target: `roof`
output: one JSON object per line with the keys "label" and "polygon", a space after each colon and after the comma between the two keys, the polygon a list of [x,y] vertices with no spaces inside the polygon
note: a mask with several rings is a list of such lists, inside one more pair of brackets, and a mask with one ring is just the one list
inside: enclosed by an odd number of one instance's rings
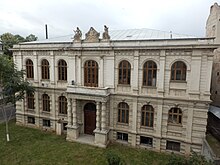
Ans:
{"label": "roof", "polygon": [[210,112],[220,119],[220,108],[218,107],[217,107],[210,105],[209,109],[209,113]]}
{"label": "roof", "polygon": [[[197,38],[197,37],[189,35],[180,34],[169,32],[144,28],[142,29],[137,29],[119,30],[115,30],[109,31],[109,34],[111,38],[110,40],[115,41],[138,40],[152,40],[171,39],[190,39]],[[24,43],[26,44],[31,43],[31,44],[35,43],[39,43],[62,42],[72,42],[74,33],[69,35],[63,36],[47,39],[39,41],[30,42]],[[84,33],[82,38],[84,39],[85,34]],[[99,33],[102,34],[102,33],[103,32]]]}

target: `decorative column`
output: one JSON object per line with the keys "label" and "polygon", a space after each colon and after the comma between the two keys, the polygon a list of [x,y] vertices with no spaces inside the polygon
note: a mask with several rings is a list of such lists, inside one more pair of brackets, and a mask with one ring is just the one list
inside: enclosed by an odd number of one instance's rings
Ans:
{"label": "decorative column", "polygon": [[68,98],[68,107],[67,111],[68,115],[68,126],[72,126],[72,118],[71,109],[71,105],[72,99]]}
{"label": "decorative column", "polygon": [[102,102],[102,110],[101,117],[102,115],[101,124],[101,130],[104,131],[106,130],[106,102]]}
{"label": "decorative column", "polygon": [[96,102],[96,130],[99,131],[100,131],[100,102]]}
{"label": "decorative column", "polygon": [[73,127],[77,127],[77,120],[76,107],[76,99],[73,99],[72,102],[72,109],[73,123]]}

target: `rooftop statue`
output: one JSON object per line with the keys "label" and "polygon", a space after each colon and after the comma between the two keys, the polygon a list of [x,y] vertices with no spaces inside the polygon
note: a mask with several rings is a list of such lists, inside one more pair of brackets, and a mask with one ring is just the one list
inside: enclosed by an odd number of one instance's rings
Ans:
{"label": "rooftop statue", "polygon": [[110,38],[108,31],[108,28],[105,24],[104,26],[103,39],[105,40],[109,40]]}
{"label": "rooftop statue", "polygon": [[76,30],[74,30],[75,34],[74,37],[74,41],[81,41],[82,33],[80,29],[79,28],[78,26]]}

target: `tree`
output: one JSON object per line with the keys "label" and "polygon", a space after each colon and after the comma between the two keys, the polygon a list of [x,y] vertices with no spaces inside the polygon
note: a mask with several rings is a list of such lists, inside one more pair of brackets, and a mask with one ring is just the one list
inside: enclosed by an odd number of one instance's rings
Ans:
{"label": "tree", "polygon": [[[2,55],[1,57],[0,55],[0,75],[1,101],[0,106],[2,110],[2,113],[5,114],[5,108],[8,103],[10,103],[15,104],[17,100],[18,101],[24,98],[25,93],[29,94],[34,92],[34,88],[31,86],[30,86],[29,82],[25,81],[23,77],[24,73],[24,71],[18,71],[15,66],[12,60],[7,56]],[[6,123],[6,133],[7,141],[9,141],[8,121],[9,121],[6,115],[4,115]]]}
{"label": "tree", "polygon": [[31,34],[29,35],[25,38],[26,43],[27,42],[35,41],[39,38],[35,36],[36,35]]}
{"label": "tree", "polygon": [[13,56],[12,55],[12,51],[10,49],[14,46],[12,45],[20,43],[25,42],[36,41],[37,39],[37,37],[35,35],[31,34],[29,35],[25,38],[19,35],[18,34],[14,35],[10,33],[5,33],[1,35],[0,38],[1,43],[2,41],[3,47],[3,51],[5,55]]}

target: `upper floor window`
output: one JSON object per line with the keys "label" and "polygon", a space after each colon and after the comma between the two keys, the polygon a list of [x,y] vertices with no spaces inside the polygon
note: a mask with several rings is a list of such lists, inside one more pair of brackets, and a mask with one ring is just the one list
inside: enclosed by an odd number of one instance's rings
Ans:
{"label": "upper floor window", "polygon": [[171,108],[169,111],[168,118],[168,122],[171,123],[178,124],[182,124],[182,112],[180,108]]}
{"label": "upper floor window", "polygon": [[143,69],[143,85],[146,86],[156,86],[157,69],[157,66],[155,62],[151,61],[146,61],[148,62],[145,62]]}
{"label": "upper floor window", "polygon": [[184,62],[180,61],[178,61],[174,63],[171,68],[171,80],[178,80],[182,81],[180,80],[185,81],[186,79],[186,72],[187,68]]}
{"label": "upper floor window", "polygon": [[27,94],[27,108],[30,109],[34,109],[34,94]]}
{"label": "upper floor window", "polygon": [[34,73],[33,64],[32,60],[28,59],[26,62],[26,74],[27,78],[34,78]]}
{"label": "upper floor window", "polygon": [[128,123],[129,121],[129,107],[127,103],[123,102],[122,102],[118,104],[118,122],[124,123]]}
{"label": "upper floor window", "polygon": [[126,84],[130,85],[131,70],[131,66],[129,62],[125,60],[124,60],[120,62],[119,67],[119,84]]}
{"label": "upper floor window", "polygon": [[43,94],[42,97],[42,106],[43,106],[42,110],[45,111],[50,112],[50,98],[47,94]]}
{"label": "upper floor window", "polygon": [[60,96],[59,99],[59,113],[63,114],[67,114],[67,100],[65,96]]}
{"label": "upper floor window", "polygon": [[152,106],[150,105],[145,105],[142,107],[141,114],[141,124],[142,126],[153,127],[154,115],[154,110]]}
{"label": "upper floor window", "polygon": [[65,60],[59,60],[58,65],[58,80],[62,80],[66,81],[67,79],[67,64]]}
{"label": "upper floor window", "polygon": [[49,67],[49,63],[45,58],[43,61],[42,59],[41,66],[41,73],[42,71],[41,75],[42,73],[42,79],[50,79]]}
{"label": "upper floor window", "polygon": [[98,65],[96,61],[90,60],[88,61],[86,61],[84,65],[84,85],[87,86],[94,87],[98,87]]}

